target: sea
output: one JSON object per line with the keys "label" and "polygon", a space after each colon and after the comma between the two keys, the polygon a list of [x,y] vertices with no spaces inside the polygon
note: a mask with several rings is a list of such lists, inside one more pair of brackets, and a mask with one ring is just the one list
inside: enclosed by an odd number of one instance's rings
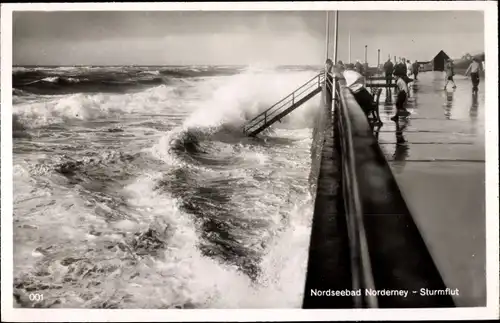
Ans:
{"label": "sea", "polygon": [[322,67],[256,66],[80,66],[63,67],[17,66],[13,68],[13,177],[14,297],[15,307],[72,308],[301,308],[303,297],[313,208],[310,175],[313,119],[319,108],[319,96],[312,99],[256,138],[246,137],[241,130],[244,124],[317,74]]}

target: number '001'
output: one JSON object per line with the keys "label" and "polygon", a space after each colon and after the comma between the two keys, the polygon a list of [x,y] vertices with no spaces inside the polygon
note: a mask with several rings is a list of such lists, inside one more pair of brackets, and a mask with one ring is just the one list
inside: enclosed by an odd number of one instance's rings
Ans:
{"label": "number '001'", "polygon": [[29,294],[29,300],[33,302],[38,302],[43,301],[43,294],[34,293],[30,293],[32,294]]}

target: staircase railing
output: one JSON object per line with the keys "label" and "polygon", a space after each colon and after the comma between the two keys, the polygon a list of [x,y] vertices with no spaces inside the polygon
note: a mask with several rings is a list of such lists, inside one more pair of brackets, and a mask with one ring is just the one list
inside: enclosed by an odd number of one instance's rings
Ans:
{"label": "staircase railing", "polygon": [[269,127],[275,121],[274,118],[286,110],[292,107],[314,91],[321,88],[324,81],[324,72],[318,74],[306,82],[301,86],[277,102],[272,106],[249,121],[247,123],[243,128],[243,132],[248,135],[253,133],[256,130],[269,123]]}

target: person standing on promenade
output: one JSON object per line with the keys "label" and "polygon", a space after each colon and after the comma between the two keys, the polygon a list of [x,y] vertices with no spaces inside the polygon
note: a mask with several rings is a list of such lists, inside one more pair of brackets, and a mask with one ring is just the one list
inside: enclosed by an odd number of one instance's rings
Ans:
{"label": "person standing on promenade", "polygon": [[334,65],[332,60],[329,58],[328,58],[325,63],[326,72],[328,73],[332,73],[333,71],[333,65]]}
{"label": "person standing on promenade", "polygon": [[327,90],[330,96],[330,98],[332,97],[333,89],[333,76],[332,72],[333,68],[333,62],[332,60],[328,58],[325,63],[326,65],[326,84]]}
{"label": "person standing on promenade", "polygon": [[453,89],[457,88],[456,87],[456,85],[453,79],[454,73],[455,75],[454,70],[453,62],[450,58],[445,66],[446,76],[446,81],[444,87],[445,91],[450,80],[453,84]]}
{"label": "person standing on promenade", "polygon": [[396,76],[397,74],[401,74],[402,70],[401,63],[401,61],[395,61],[394,66],[393,75]]}
{"label": "person standing on promenade", "polygon": [[410,77],[413,73],[413,68],[410,60],[409,59],[407,60],[406,61],[407,76]]}
{"label": "person standing on promenade", "polygon": [[349,69],[339,69],[346,81],[346,85],[349,89],[353,95],[355,99],[367,117],[367,119],[369,114],[373,109],[373,97],[367,89],[366,90],[364,76],[357,72]]}
{"label": "person standing on promenade", "polygon": [[413,73],[415,81],[416,79],[417,81],[417,77],[419,72],[419,65],[417,60],[416,59],[412,66]]}
{"label": "person standing on promenade", "polygon": [[363,66],[358,59],[357,61],[356,59],[355,70],[356,72],[362,75],[363,75]]}
{"label": "person standing on promenade", "polygon": [[[403,79],[403,80],[407,85],[412,81],[408,76],[408,70],[405,58],[401,58],[400,62],[397,64],[393,73],[395,77],[398,76]],[[409,96],[409,92],[407,92],[407,96]]]}
{"label": "person standing on promenade", "polygon": [[468,76],[470,72],[470,74],[473,88],[472,87],[473,92],[477,92],[478,90],[478,86],[480,82],[480,78],[479,73],[481,70],[481,65],[478,61],[478,59],[474,57],[471,63],[465,73],[465,76]]}
{"label": "person standing on promenade", "polygon": [[[413,73],[413,67],[409,58],[408,60],[407,58],[406,63],[406,72],[407,70],[406,77],[405,82],[406,82],[410,90],[411,88],[412,90],[413,81],[410,77]],[[409,97],[409,92],[408,95]]]}
{"label": "person standing on promenade", "polygon": [[394,69],[394,66],[389,57],[389,58],[383,67],[385,75],[386,84],[386,86],[387,84],[386,91],[390,89],[389,86],[392,82]]}
{"label": "person standing on promenade", "polygon": [[402,77],[405,82],[408,83],[410,79],[408,78],[407,74],[408,72],[405,58],[401,58],[400,62],[395,65],[393,75]]}
{"label": "person standing on promenade", "polygon": [[407,76],[407,69],[406,60],[405,58],[401,58],[399,65],[400,73],[399,73],[401,77],[403,76]]}
{"label": "person standing on promenade", "polygon": [[405,105],[407,102],[409,91],[407,83],[404,81],[403,76],[397,75],[395,75],[396,79],[396,83],[398,91],[397,95],[396,108],[396,115],[390,119],[397,122],[399,117],[403,116],[407,116],[410,114],[409,113],[405,107]]}

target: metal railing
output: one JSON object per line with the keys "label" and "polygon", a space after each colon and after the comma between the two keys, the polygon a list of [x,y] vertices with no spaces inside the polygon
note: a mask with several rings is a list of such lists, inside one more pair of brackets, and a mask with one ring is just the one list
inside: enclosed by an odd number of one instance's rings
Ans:
{"label": "metal railing", "polygon": [[371,77],[367,77],[365,87],[373,89],[380,88],[396,88],[397,86],[395,81],[392,77],[390,80],[390,83],[388,84],[387,85],[385,76],[373,76]]}
{"label": "metal railing", "polygon": [[[450,295],[421,296],[415,292],[403,297],[397,295],[377,298],[375,290],[417,290],[424,287],[430,290],[443,290],[447,288],[415,223],[382,150],[378,145],[366,116],[340,75],[331,82],[324,82],[323,119],[329,126],[319,126],[330,139],[324,141],[321,163],[318,183],[324,183],[315,207],[303,308],[362,308],[455,307],[453,299]],[[324,285],[335,291],[348,289],[362,292],[354,294],[347,302],[345,298],[326,301],[312,294],[313,290]],[[339,184],[328,187],[325,183],[332,180]],[[341,175],[332,177],[332,171]],[[386,192],[384,197],[376,194]],[[327,74],[330,81],[332,75]],[[375,293],[367,293],[370,289]]]}
{"label": "metal railing", "polygon": [[365,295],[364,291],[369,289],[375,290],[374,282],[363,217],[363,210],[358,183],[358,176],[355,164],[355,153],[353,143],[353,131],[349,116],[349,112],[339,80],[335,78],[334,83],[335,91],[333,96],[334,114],[338,127],[339,132],[337,134],[340,145],[341,166],[342,180],[342,193],[346,218],[349,240],[351,259],[352,282],[353,290],[362,290],[361,296],[355,296],[354,305],[359,308],[366,307],[374,308],[378,307],[378,302],[376,296]]}
{"label": "metal railing", "polygon": [[318,74],[306,82],[301,86],[291,93],[276,103],[272,106],[249,121],[247,123],[243,128],[243,132],[246,134],[250,133],[256,129],[268,123],[271,119],[294,105],[313,91],[321,87],[324,81],[324,72]]}

